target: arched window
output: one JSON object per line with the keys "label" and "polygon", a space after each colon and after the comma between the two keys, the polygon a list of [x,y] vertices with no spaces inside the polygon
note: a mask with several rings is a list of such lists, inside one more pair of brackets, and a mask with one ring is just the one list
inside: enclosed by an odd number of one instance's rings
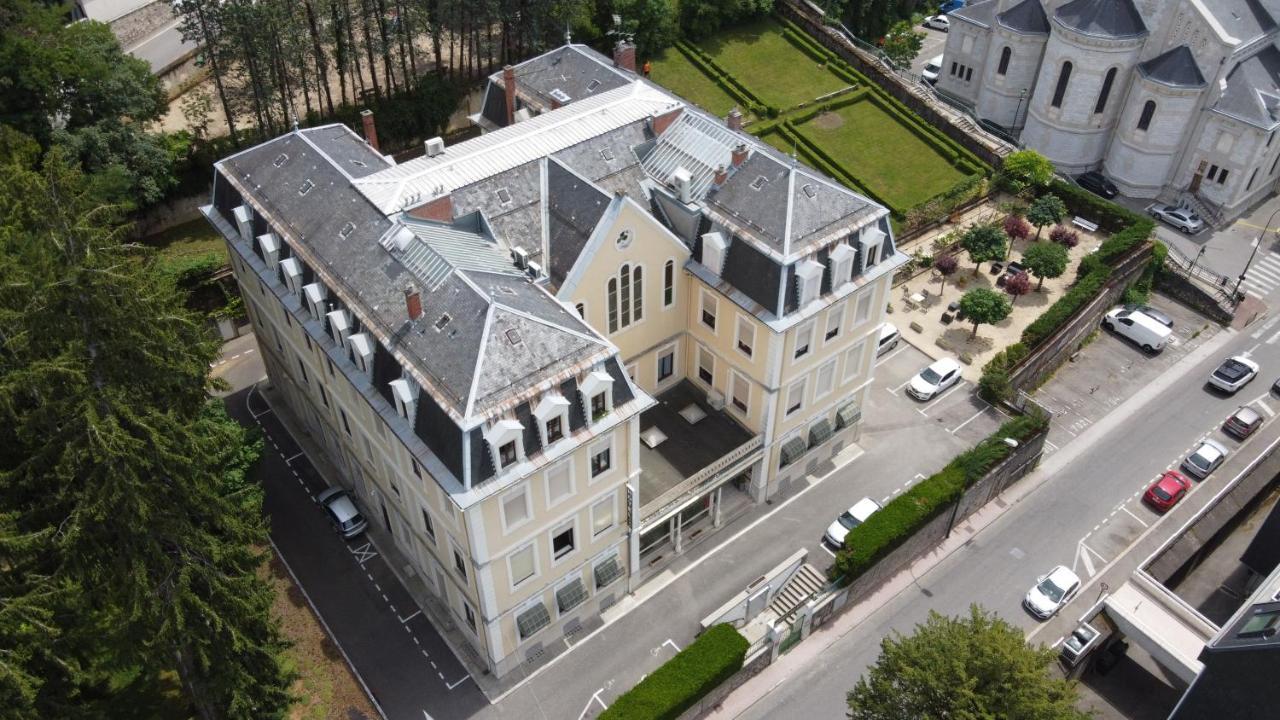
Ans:
{"label": "arched window", "polygon": [[610,278],[607,283],[607,296],[608,328],[610,333],[618,331],[618,290],[616,278]]}
{"label": "arched window", "polygon": [[667,260],[664,266],[664,282],[663,307],[670,307],[674,302],[674,260]]}
{"label": "arched window", "polygon": [[643,293],[642,270],[641,266],[635,266],[632,271],[633,305],[633,321],[638,322],[643,319]]}
{"label": "arched window", "polygon": [[632,312],[631,290],[632,286],[632,279],[629,264],[624,263],[621,268],[619,273],[620,285],[621,289],[620,296],[620,327],[625,328],[631,324]]}
{"label": "arched window", "polygon": [[1156,108],[1156,103],[1152,100],[1148,100],[1144,105],[1136,128],[1141,131],[1147,131],[1153,118]]}
{"label": "arched window", "polygon": [[607,281],[607,319],[609,332],[613,333],[643,319],[643,273],[641,267],[624,263],[616,275]]}
{"label": "arched window", "polygon": [[1072,63],[1068,61],[1063,63],[1055,90],[1052,100],[1051,105],[1056,108],[1060,108],[1068,86],[1072,70]]}
{"label": "arched window", "polygon": [[1011,57],[1011,49],[1008,45],[1002,49],[998,65],[997,74],[1001,76],[1006,75]]}
{"label": "arched window", "polygon": [[1105,76],[1104,81],[1095,106],[1094,113],[1099,114],[1105,111],[1109,95],[1117,72],[1117,68],[1111,68]]}

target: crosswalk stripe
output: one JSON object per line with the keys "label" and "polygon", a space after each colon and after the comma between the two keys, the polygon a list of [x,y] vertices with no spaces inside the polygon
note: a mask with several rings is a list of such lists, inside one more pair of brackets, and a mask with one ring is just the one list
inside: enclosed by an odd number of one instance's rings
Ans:
{"label": "crosswalk stripe", "polygon": [[1248,288],[1246,284],[1245,292],[1250,295],[1251,295],[1260,300],[1264,300],[1264,296],[1260,294],[1252,289]]}
{"label": "crosswalk stripe", "polygon": [[1244,284],[1245,287],[1255,287],[1265,292],[1269,292],[1275,289],[1277,285],[1276,283],[1263,281],[1247,280]]}
{"label": "crosswalk stripe", "polygon": [[1255,264],[1246,274],[1250,276],[1259,275],[1274,282],[1280,282],[1280,270],[1272,269],[1260,266]]}

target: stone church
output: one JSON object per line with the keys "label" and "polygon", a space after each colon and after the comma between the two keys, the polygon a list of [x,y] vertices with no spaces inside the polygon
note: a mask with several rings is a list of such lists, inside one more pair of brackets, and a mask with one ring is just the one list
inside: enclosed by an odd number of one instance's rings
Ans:
{"label": "stone church", "polygon": [[1065,174],[1101,169],[1127,196],[1187,204],[1217,223],[1235,217],[1275,191],[1280,167],[1280,143],[1273,143],[1280,118],[1279,0],[982,0],[954,12],[937,89],[973,108],[979,117],[1008,129],[1026,146],[1044,154]]}

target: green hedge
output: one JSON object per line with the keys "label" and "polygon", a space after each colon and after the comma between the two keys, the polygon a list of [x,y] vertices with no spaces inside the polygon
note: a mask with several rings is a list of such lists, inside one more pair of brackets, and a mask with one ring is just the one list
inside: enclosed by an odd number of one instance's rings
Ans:
{"label": "green hedge", "polygon": [[766,104],[729,72],[722,68],[706,53],[700,48],[684,40],[675,42],[676,49],[682,53],[704,74],[742,105],[743,110],[759,116],[766,115]]}
{"label": "green hedge", "polygon": [[1113,233],[1148,219],[1141,215],[1092,193],[1073,183],[1054,178],[1047,191],[1062,199],[1072,215],[1079,216],[1098,224],[1101,230]]}
{"label": "green hedge", "polygon": [[719,624],[708,629],[689,645],[630,690],[621,696],[599,716],[600,720],[673,720],[742,667],[750,643],[729,624]]}
{"label": "green hedge", "polygon": [[847,585],[902,544],[961,497],[963,491],[1011,453],[1012,449],[1002,441],[1010,437],[1022,443],[1048,427],[1048,419],[1039,414],[1028,414],[1008,420],[994,433],[973,448],[957,456],[941,470],[916,484],[848,533],[844,547],[837,555],[834,571]]}

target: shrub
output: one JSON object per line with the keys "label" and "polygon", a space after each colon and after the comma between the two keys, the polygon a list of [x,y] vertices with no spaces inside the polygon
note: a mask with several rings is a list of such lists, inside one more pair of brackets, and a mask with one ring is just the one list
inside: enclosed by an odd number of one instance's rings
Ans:
{"label": "shrub", "polygon": [[892,500],[846,536],[844,547],[837,555],[834,571],[846,585],[860,575],[899,546],[960,497],[967,487],[983,477],[989,470],[1009,455],[1012,449],[1002,441],[1010,437],[1022,443],[1047,428],[1048,419],[1038,414],[1028,414],[1008,420],[994,433],[973,448],[957,456],[943,468]]}
{"label": "shrub", "polygon": [[720,624],[707,629],[696,640],[619,698],[598,716],[601,720],[673,720],[741,668],[750,644],[738,631],[728,624]]}
{"label": "shrub", "polygon": [[1077,311],[1093,298],[1109,278],[1111,271],[1110,267],[1104,266],[1078,280],[1076,284],[1064,294],[1039,317],[1024,329],[1020,341],[1029,348],[1033,348],[1055,331]]}
{"label": "shrub", "polygon": [[1080,216],[1098,224],[1102,230],[1114,233],[1149,219],[1124,207],[1095,195],[1072,183],[1056,179],[1049,185],[1049,190],[1063,200],[1070,214]]}
{"label": "shrub", "polygon": [[1004,287],[1005,292],[1011,296],[1012,302],[1016,302],[1017,298],[1031,291],[1031,281],[1027,272],[1019,272],[1007,278]]}
{"label": "shrub", "polygon": [[1004,158],[1001,168],[1007,177],[1015,182],[1035,187],[1043,187],[1049,185],[1054,178],[1054,169],[1052,163],[1042,155],[1033,150],[1022,150],[1011,154]]}
{"label": "shrub", "polygon": [[1024,240],[1030,236],[1031,230],[1030,224],[1025,220],[1017,215],[1011,214],[1006,216],[1002,224],[1002,227],[1006,235],[1012,240]]}
{"label": "shrub", "polygon": [[983,397],[993,403],[1005,400],[1011,397],[1013,388],[1010,383],[1010,371],[1028,355],[1028,349],[1021,342],[1015,342],[995,355],[984,367],[979,383],[979,389]]}
{"label": "shrub", "polygon": [[1068,248],[1073,248],[1077,246],[1079,242],[1079,232],[1062,225],[1055,225],[1051,230],[1049,236],[1050,241]]}

